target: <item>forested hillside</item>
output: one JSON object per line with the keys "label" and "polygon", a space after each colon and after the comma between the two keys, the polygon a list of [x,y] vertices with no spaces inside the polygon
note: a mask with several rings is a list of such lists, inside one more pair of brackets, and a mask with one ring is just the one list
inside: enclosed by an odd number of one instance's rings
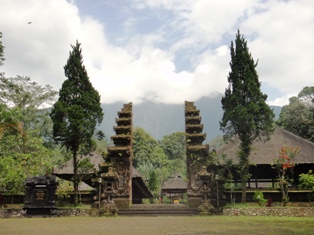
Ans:
{"label": "forested hillside", "polygon": [[[176,132],[184,132],[184,101],[180,104],[165,104],[149,102],[144,102],[140,104],[133,104],[133,128],[141,127],[153,137],[158,140],[162,139],[163,136]],[[213,138],[223,134],[220,130],[219,122],[221,119],[223,114],[221,106],[221,99],[222,95],[218,95],[214,97],[204,97],[194,102],[196,106],[200,110],[200,114],[202,117],[202,122],[204,125],[204,133],[207,133],[206,143],[210,142]],[[113,104],[102,104],[105,115],[100,127],[96,127],[105,132],[106,139],[110,139],[110,136],[114,135],[113,126],[116,126],[115,119],[117,117],[117,113],[122,107],[123,103],[115,103]],[[271,106],[275,113],[276,117],[277,120],[282,107],[276,106]]]}

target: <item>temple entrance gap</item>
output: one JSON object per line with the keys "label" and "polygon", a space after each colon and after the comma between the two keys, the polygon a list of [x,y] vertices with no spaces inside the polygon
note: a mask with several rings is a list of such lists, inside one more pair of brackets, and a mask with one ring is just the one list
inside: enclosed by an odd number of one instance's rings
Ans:
{"label": "temple entrance gap", "polygon": [[[132,172],[133,168],[132,163],[133,154],[132,147],[132,137],[133,139],[132,126],[133,122],[132,117],[132,103],[124,104],[116,119],[117,126],[113,127],[116,135],[111,137],[114,143],[114,147],[108,147],[108,155],[104,156],[104,163],[99,164],[99,172],[95,172],[93,179],[98,191],[94,199],[93,207],[104,211],[107,213],[113,213],[120,208],[129,208],[132,204]],[[202,133],[203,129],[203,124],[201,124],[200,110],[197,110],[193,102],[185,101],[185,122],[187,166],[187,176],[188,182],[187,186],[188,202],[189,207],[198,207],[202,213],[211,213],[215,212],[225,204],[225,198],[222,191],[223,183],[217,176],[217,171],[216,166],[209,164],[209,146],[202,144],[206,138],[206,134]]]}

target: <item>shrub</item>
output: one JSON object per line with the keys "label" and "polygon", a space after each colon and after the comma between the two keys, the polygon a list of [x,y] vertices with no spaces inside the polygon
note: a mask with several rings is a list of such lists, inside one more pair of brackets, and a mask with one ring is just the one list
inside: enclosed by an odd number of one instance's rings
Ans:
{"label": "shrub", "polygon": [[267,201],[264,197],[263,193],[260,191],[256,191],[254,194],[253,199],[255,199],[253,200],[257,202],[259,206],[265,206],[265,205]]}

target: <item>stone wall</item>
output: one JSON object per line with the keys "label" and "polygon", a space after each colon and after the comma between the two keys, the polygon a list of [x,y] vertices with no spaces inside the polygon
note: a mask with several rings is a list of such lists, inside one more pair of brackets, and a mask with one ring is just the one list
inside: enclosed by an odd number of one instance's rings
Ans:
{"label": "stone wall", "polygon": [[[90,216],[90,213],[93,212],[91,209],[58,209],[57,211],[57,215],[50,216],[50,215],[45,216],[43,215],[40,217],[56,217],[54,216],[63,217],[71,217],[82,216],[80,217],[86,216]],[[23,210],[21,209],[0,209],[0,218],[19,218],[24,217]],[[92,215],[94,214],[96,213],[92,213]]]}
{"label": "stone wall", "polygon": [[278,208],[274,207],[262,207],[260,208],[224,208],[223,211],[223,215],[230,216],[280,216],[299,217],[314,217],[314,208],[308,207],[282,207]]}
{"label": "stone wall", "polygon": [[[228,216],[273,216],[304,217],[314,217],[314,208],[310,207],[287,207],[283,208],[283,207],[278,208],[274,207],[268,208],[270,207],[263,207],[259,208],[223,208],[223,215]],[[81,216],[79,217],[88,216],[96,216],[97,213],[92,211],[89,209],[58,209],[56,216],[63,217],[70,217]],[[0,218],[19,218],[24,217],[21,209],[0,209]]]}

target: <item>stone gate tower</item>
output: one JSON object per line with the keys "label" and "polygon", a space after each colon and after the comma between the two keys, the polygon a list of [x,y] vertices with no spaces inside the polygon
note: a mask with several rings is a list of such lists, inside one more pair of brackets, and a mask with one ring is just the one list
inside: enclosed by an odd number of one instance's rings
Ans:
{"label": "stone gate tower", "polygon": [[119,208],[125,208],[130,206],[132,202],[132,160],[133,156],[132,147],[132,103],[123,104],[123,108],[118,113],[118,118],[116,118],[117,126],[113,127],[116,134],[110,138],[115,146],[107,148],[108,154],[104,156],[105,163],[99,164],[99,171],[93,181],[99,182],[98,193],[95,198],[95,207],[99,206],[99,208],[109,208],[110,210],[112,204]]}
{"label": "stone gate tower", "polygon": [[186,155],[187,173],[188,185],[187,189],[188,197],[188,202],[189,206],[193,207],[197,207],[201,204],[202,198],[202,190],[203,186],[199,176],[200,172],[205,169],[202,167],[207,166],[209,153],[209,145],[202,144],[206,138],[206,134],[202,132],[204,127],[201,123],[200,110],[197,110],[193,102],[185,101],[185,121],[186,143]]}
{"label": "stone gate tower", "polygon": [[219,211],[221,207],[225,205],[225,197],[223,193],[223,179],[221,179],[217,173],[217,166],[210,161],[209,146],[208,144],[203,145],[203,142],[206,138],[206,134],[202,133],[203,129],[203,124],[201,124],[200,110],[197,110],[193,102],[185,101],[185,121],[186,143],[186,156],[188,187],[187,186],[188,200],[189,207],[199,207],[200,213],[209,214],[214,213]]}

